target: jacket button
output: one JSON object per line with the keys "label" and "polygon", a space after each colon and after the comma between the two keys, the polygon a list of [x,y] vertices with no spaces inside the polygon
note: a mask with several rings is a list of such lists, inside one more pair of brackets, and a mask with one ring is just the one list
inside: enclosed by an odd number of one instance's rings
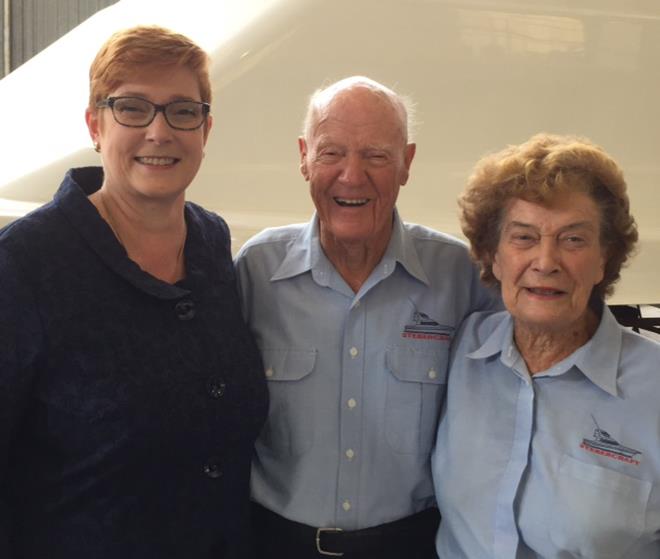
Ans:
{"label": "jacket button", "polygon": [[177,302],[175,306],[175,312],[177,316],[180,320],[185,321],[192,319],[195,315],[195,310],[193,301],[189,299],[184,299]]}
{"label": "jacket button", "polygon": [[208,391],[212,398],[217,399],[221,398],[225,394],[226,388],[226,383],[218,379],[214,379],[209,382],[208,387]]}
{"label": "jacket button", "polygon": [[221,477],[222,473],[218,459],[212,458],[205,464],[203,470],[206,475],[210,478],[215,479]]}

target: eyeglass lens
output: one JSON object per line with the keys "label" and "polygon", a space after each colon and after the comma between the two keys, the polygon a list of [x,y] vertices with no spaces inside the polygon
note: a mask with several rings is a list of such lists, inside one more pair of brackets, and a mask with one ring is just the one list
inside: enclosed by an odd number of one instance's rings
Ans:
{"label": "eyeglass lens", "polygon": [[[145,99],[129,97],[115,98],[112,108],[114,116],[119,123],[128,126],[146,126],[154,119],[156,111],[155,105]],[[200,127],[205,117],[202,103],[187,101],[175,101],[165,105],[164,114],[169,125],[175,128],[192,129]]]}

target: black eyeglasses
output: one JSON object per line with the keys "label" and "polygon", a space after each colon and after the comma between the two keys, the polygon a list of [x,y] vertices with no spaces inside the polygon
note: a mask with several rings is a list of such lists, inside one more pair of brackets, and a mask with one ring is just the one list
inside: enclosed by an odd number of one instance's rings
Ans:
{"label": "black eyeglasses", "polygon": [[179,130],[195,130],[203,125],[210,110],[210,104],[204,102],[188,101],[174,101],[161,105],[139,97],[119,96],[121,97],[109,97],[97,104],[97,108],[111,108],[115,121],[121,125],[129,127],[147,127],[152,123],[158,112],[162,112],[168,125],[172,128]]}

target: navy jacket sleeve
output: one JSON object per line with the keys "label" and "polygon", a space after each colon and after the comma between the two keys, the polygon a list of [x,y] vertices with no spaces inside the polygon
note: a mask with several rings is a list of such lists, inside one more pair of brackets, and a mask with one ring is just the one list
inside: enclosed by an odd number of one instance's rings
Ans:
{"label": "navy jacket sleeve", "polygon": [[27,406],[42,337],[42,332],[34,299],[28,285],[23,280],[16,264],[8,253],[0,246],[0,497],[0,557],[11,559],[15,556],[11,550],[11,533],[12,513],[9,502],[10,484],[8,480],[8,473],[12,463],[12,447]]}

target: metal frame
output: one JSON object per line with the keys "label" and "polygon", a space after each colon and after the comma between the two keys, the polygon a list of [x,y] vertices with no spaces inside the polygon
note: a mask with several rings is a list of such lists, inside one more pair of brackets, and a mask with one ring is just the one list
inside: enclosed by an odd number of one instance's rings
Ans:
{"label": "metal frame", "polygon": [[[642,317],[640,305],[610,305],[610,309],[620,324],[627,327],[631,327],[635,332],[639,332],[640,329],[655,333],[660,335],[660,317]],[[660,305],[656,304],[654,306],[660,308]]]}
{"label": "metal frame", "polygon": [[3,77],[9,74],[11,70],[11,27],[11,0],[3,0]]}

